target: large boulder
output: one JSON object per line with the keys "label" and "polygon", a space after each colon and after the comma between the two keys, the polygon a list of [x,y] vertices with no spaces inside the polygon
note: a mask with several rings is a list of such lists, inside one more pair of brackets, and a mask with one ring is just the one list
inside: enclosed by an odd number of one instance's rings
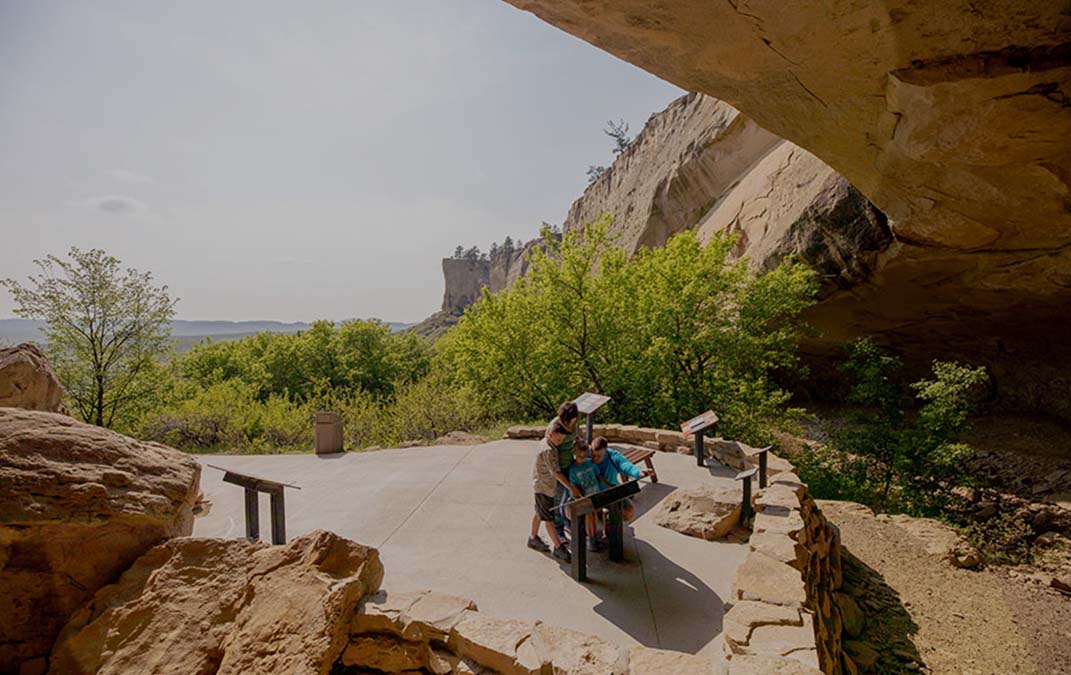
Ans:
{"label": "large boulder", "polygon": [[15,347],[0,349],[0,407],[12,407],[53,412],[63,412],[62,399],[62,388],[45,355],[38,347],[30,343],[24,343]]}
{"label": "large boulder", "polygon": [[192,508],[199,493],[199,465],[187,455],[159,444],[142,442],[53,413],[0,408],[0,589],[0,672],[17,671],[21,664],[45,658],[67,617],[104,585],[115,581],[141,554],[164,539],[191,533],[193,520]]}
{"label": "large boulder", "polygon": [[679,488],[665,498],[659,506],[654,516],[655,523],[683,534],[708,540],[715,540],[727,536],[740,521],[741,511],[741,500],[739,491],[712,484],[706,484],[695,488]]}
{"label": "large boulder", "polygon": [[52,652],[50,673],[58,675],[119,674],[254,673],[261,675],[326,675],[349,642],[349,623],[361,597],[378,589],[384,572],[377,551],[322,530],[295,539],[285,546],[271,546],[261,542],[191,538],[169,540],[145,553],[116,583],[100,590],[89,604],[71,618]]}

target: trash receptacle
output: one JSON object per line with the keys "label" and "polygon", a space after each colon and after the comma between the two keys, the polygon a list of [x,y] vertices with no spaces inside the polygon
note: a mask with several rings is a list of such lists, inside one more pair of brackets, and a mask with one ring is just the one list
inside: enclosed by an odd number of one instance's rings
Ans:
{"label": "trash receptacle", "polygon": [[342,418],[338,413],[330,412],[318,412],[315,416],[315,454],[326,454],[339,453],[343,451],[343,431]]}

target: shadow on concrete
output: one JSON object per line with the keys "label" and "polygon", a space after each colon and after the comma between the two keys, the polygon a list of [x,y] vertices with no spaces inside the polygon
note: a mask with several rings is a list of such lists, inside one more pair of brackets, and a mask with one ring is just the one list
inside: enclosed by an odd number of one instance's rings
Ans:
{"label": "shadow on concrete", "polygon": [[638,519],[657,505],[667,496],[677,489],[677,486],[660,482],[661,483],[651,483],[643,487],[639,494],[633,498],[635,509],[634,519]]}
{"label": "shadow on concrete", "polygon": [[317,459],[327,460],[331,460],[340,459],[346,457],[348,453],[346,450],[342,452],[326,454],[322,453],[313,453]]}
{"label": "shadow on concrete", "polygon": [[707,459],[704,468],[708,471],[710,475],[719,478],[734,478],[740,471],[721,463],[715,459]]}
{"label": "shadow on concrete", "polygon": [[[636,569],[635,584],[645,584],[647,579],[654,575],[675,581],[672,591],[652,598],[648,589],[648,603],[629,603],[618,589],[599,583],[597,567],[590,564],[594,577],[584,586],[601,600],[593,610],[645,646],[697,654],[721,632],[724,609],[723,600],[698,577],[660,553],[657,548],[640,539],[633,539],[631,532],[626,532],[626,538],[633,541],[639,561],[630,558],[624,564]],[[604,565],[620,564],[600,558],[598,562]],[[655,629],[653,642],[650,629],[653,622]]]}

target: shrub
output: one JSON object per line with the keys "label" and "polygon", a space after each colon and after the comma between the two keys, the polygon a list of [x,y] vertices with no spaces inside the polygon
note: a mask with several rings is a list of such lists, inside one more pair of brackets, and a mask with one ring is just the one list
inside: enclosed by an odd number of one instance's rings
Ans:
{"label": "shrub", "polygon": [[958,441],[968,427],[968,416],[977,392],[989,378],[983,368],[973,368],[952,362],[933,362],[932,377],[904,387],[897,379],[901,361],[882,352],[872,341],[864,339],[849,346],[849,357],[842,368],[855,380],[848,399],[861,407],[850,414],[848,426],[833,435],[832,447],[798,457],[802,476],[823,496],[859,500],[881,510],[902,511],[922,515],[950,513],[956,499],[954,488],[970,483],[965,460],[973,453],[970,447]]}

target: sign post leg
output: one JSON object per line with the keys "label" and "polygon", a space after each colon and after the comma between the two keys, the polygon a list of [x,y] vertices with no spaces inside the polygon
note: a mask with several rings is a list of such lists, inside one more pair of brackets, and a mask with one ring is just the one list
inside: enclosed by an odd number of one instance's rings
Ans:
{"label": "sign post leg", "polygon": [[751,476],[748,476],[743,479],[743,492],[741,510],[741,526],[748,522],[752,515],[751,494]]}
{"label": "sign post leg", "polygon": [[762,451],[759,455],[759,487],[764,489],[767,485],[767,451]]}
{"label": "sign post leg", "polygon": [[606,525],[606,529],[609,548],[609,559],[617,563],[623,559],[623,528],[622,505],[619,500],[609,506],[609,512]]}
{"label": "sign post leg", "polygon": [[246,537],[251,541],[255,541],[259,540],[259,505],[258,494],[256,490],[247,486],[244,490]]}
{"label": "sign post leg", "polygon": [[285,523],[285,512],[283,490],[281,489],[270,494],[271,520],[272,544],[286,544]]}
{"label": "sign post leg", "polygon": [[576,581],[587,581],[586,566],[586,555],[587,551],[586,538],[585,515],[579,515],[574,512],[570,518],[571,550],[572,557],[571,568],[572,575]]}
{"label": "sign post leg", "polygon": [[695,455],[697,463],[697,466],[705,466],[704,436],[704,432],[701,430],[694,433],[695,441]]}
{"label": "sign post leg", "polygon": [[593,439],[593,423],[592,414],[588,413],[586,416],[586,440],[590,448],[591,443]]}

